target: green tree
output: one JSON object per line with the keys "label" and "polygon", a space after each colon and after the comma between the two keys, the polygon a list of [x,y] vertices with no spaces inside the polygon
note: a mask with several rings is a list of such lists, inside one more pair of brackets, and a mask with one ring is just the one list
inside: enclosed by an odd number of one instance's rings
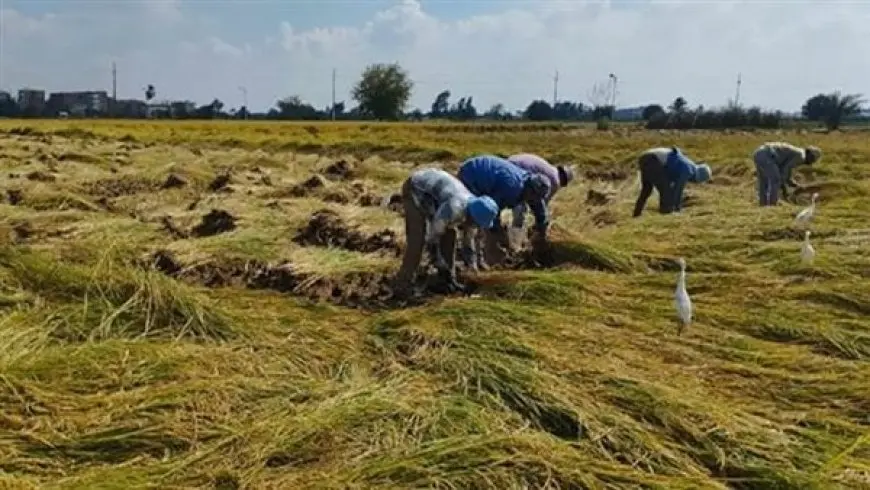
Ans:
{"label": "green tree", "polygon": [[673,102],[670,107],[671,111],[676,113],[680,113],[684,111],[688,105],[687,101],[681,96],[676,98]]}
{"label": "green tree", "polygon": [[431,110],[430,115],[433,118],[438,118],[443,117],[447,115],[449,110],[449,100],[451,93],[449,90],[445,90],[438,94],[431,106]]}
{"label": "green tree", "polygon": [[651,104],[643,108],[642,115],[642,119],[648,121],[653,118],[662,114],[665,114],[665,110],[661,105],[657,104]]}
{"label": "green tree", "polygon": [[829,94],[817,94],[806,101],[802,108],[802,112],[803,116],[812,121],[822,121],[829,130],[835,130],[839,128],[842,123],[843,119],[861,112],[864,101],[861,94],[851,94],[843,95],[839,91]]}
{"label": "green tree", "polygon": [[360,80],[354,87],[352,91],[353,98],[358,102],[360,111],[377,119],[384,120],[396,120],[401,117],[410,98],[414,84],[407,72],[403,70],[397,62],[390,64],[371,64],[363,72]]}
{"label": "green tree", "polygon": [[502,103],[497,103],[492,106],[484,115],[484,117],[497,120],[502,119],[509,115]]}
{"label": "green tree", "polygon": [[553,117],[553,108],[549,103],[543,100],[535,100],[528,105],[523,114],[525,118],[534,121],[540,121],[551,120]]}

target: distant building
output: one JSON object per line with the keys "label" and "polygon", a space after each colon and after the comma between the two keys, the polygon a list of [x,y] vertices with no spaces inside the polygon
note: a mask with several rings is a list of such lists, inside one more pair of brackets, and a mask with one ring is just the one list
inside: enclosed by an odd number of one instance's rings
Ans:
{"label": "distant building", "polygon": [[43,113],[45,106],[45,90],[25,89],[18,90],[18,102],[19,108],[24,114],[33,115],[40,115]]}
{"label": "distant building", "polygon": [[149,102],[147,105],[147,117],[152,118],[172,118],[172,109],[170,101],[163,101]]}
{"label": "distant building", "polygon": [[147,116],[148,112],[148,104],[144,101],[133,99],[128,99],[124,100],[117,100],[114,104],[114,115],[118,117],[131,118],[143,118]]}
{"label": "distant building", "polygon": [[13,101],[12,95],[9,93],[4,91],[0,91],[0,104],[6,104]]}
{"label": "distant building", "polygon": [[173,117],[183,117],[193,115],[196,111],[197,108],[195,102],[185,101],[175,101],[170,103],[170,110]]}
{"label": "distant building", "polygon": [[106,91],[84,91],[80,92],[59,92],[50,94],[49,98],[46,104],[47,113],[58,114],[62,112],[66,112],[74,116],[90,116],[103,115],[108,113],[109,105],[109,99]]}

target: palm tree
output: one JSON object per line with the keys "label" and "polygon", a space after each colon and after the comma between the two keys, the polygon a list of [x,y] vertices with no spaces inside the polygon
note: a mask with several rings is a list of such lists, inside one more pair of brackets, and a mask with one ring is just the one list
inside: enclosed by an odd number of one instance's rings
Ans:
{"label": "palm tree", "polygon": [[843,95],[838,91],[827,97],[824,122],[829,130],[835,130],[839,128],[844,118],[860,113],[865,102],[861,94],[851,94]]}

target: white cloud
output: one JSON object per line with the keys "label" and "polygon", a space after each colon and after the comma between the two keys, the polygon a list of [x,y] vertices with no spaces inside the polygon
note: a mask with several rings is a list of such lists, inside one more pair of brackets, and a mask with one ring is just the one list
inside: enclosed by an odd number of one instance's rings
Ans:
{"label": "white cloud", "polygon": [[342,4],[324,5],[323,26],[304,28],[277,17],[269,30],[254,30],[191,15],[180,0],[166,1],[119,4],[107,14],[96,6],[85,15],[26,16],[13,10],[2,10],[2,60],[0,84],[8,90],[31,84],[51,90],[108,87],[111,59],[118,62],[120,96],[138,96],[146,83],[157,85],[159,96],[194,99],[202,103],[218,96],[230,107],[241,103],[240,85],[247,86],[252,107],[262,110],[281,97],[296,93],[320,108],[329,104],[331,69],[338,69],[337,96],[343,100],[367,63],[400,61],[416,81],[413,105],[426,109],[440,89],[450,89],[456,98],[471,94],[480,110],[498,102],[517,109],[535,98],[551,99],[553,70],[559,69],[559,98],[586,101],[590,87],[613,71],[620,79],[619,104],[667,103],[682,94],[692,104],[719,105],[734,94],[736,73],[743,72],[742,99],[745,103],[794,110],[813,93],[837,89],[862,93],[870,76],[870,42],[870,3],[828,1],[629,3],[567,1],[505,2],[501,12],[453,20],[436,18],[418,0],[402,0],[354,26],[327,25],[329,10]]}
{"label": "white cloud", "polygon": [[245,50],[230,44],[212,35],[209,40],[213,53],[220,55],[224,55],[232,57],[239,57],[245,55]]}

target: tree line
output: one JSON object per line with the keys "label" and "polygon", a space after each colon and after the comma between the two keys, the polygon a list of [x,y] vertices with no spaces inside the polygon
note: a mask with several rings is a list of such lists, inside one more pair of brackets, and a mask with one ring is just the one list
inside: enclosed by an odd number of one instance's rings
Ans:
{"label": "tree line", "polygon": [[[759,107],[744,108],[732,102],[721,108],[690,107],[685,98],[678,97],[666,107],[651,103],[635,116],[621,115],[613,105],[615,87],[608,84],[595,84],[588,95],[588,103],[576,101],[558,101],[554,104],[542,99],[531,101],[524,110],[510,111],[501,104],[496,104],[481,112],[476,106],[472,95],[462,95],[452,102],[453,93],[446,89],[436,95],[427,112],[419,109],[406,111],[415,86],[410,76],[398,63],[378,63],[367,66],[350,92],[355,105],[349,109],[343,100],[325,108],[317,108],[294,95],[280,99],[266,112],[254,113],[243,107],[225,111],[223,102],[217,99],[198,108],[184,103],[167,114],[150,115],[150,117],[169,117],[177,119],[212,119],[335,120],[373,120],[396,121],[448,120],[461,121],[483,120],[504,121],[516,120],[535,121],[595,121],[600,129],[606,129],[613,119],[632,119],[644,121],[647,129],[720,129],[745,127],[778,128],[791,117],[780,111],[766,111]],[[822,124],[829,129],[837,129],[844,121],[861,118],[864,102],[861,94],[833,93],[817,94],[809,98],[800,110],[802,118]],[[20,116],[14,103],[0,104],[0,116],[13,117]],[[149,83],[145,91],[146,102],[156,97],[156,88]]]}

